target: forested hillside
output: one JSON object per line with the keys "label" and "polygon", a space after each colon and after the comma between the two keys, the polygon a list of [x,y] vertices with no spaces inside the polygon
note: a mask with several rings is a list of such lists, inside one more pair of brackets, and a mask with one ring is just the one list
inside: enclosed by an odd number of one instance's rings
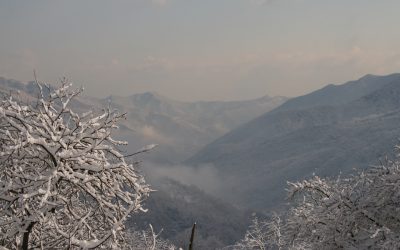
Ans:
{"label": "forested hillside", "polygon": [[[186,162],[196,166],[211,164],[219,171],[220,175],[226,182],[226,190],[234,190],[234,192],[226,192],[228,200],[246,207],[261,209],[278,206],[284,204],[286,181],[296,181],[316,174],[320,176],[329,176],[341,173],[346,174],[351,173],[355,169],[362,169],[376,164],[387,155],[392,155],[400,130],[397,125],[400,120],[400,75],[396,74],[382,77],[374,76],[363,77],[359,80],[336,86],[329,86],[305,96],[292,99],[285,104],[236,129],[207,146]],[[347,93],[345,98],[340,93]]]}

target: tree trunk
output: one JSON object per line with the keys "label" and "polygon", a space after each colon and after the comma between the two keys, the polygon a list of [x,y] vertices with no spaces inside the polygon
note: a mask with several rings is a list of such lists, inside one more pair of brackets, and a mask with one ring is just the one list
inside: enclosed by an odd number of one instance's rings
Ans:
{"label": "tree trunk", "polygon": [[196,223],[193,224],[195,225],[193,225],[190,239],[189,250],[193,250],[194,232],[195,234]]}
{"label": "tree trunk", "polygon": [[35,223],[33,222],[31,222],[27,228],[25,233],[23,235],[22,250],[28,250],[29,244],[29,237]]}

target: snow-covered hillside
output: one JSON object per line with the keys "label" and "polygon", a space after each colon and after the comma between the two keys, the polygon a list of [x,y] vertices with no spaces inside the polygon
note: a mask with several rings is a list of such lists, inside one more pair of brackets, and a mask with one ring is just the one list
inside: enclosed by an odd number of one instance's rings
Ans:
{"label": "snow-covered hillside", "polygon": [[284,204],[286,181],[293,181],[302,179],[312,175],[327,176],[351,172],[353,168],[364,168],[376,163],[381,158],[387,154],[391,154],[400,132],[399,124],[400,120],[400,74],[381,77],[375,76],[366,76],[357,81],[337,86],[332,85],[302,97],[292,99],[280,107],[238,128],[205,147],[198,153],[188,160],[186,163],[199,166],[213,164],[225,182],[225,187],[229,192],[221,191],[225,198],[239,204],[254,208],[265,208]]}

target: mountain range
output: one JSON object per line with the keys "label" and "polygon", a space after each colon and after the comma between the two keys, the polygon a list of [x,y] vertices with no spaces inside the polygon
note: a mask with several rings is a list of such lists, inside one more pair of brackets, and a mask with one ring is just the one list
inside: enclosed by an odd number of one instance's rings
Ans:
{"label": "mountain range", "polygon": [[[198,249],[210,249],[232,244],[243,235],[248,223],[248,213],[203,191],[189,183],[183,184],[168,176],[152,175],[152,166],[156,165],[164,171],[169,171],[174,163],[179,162],[193,154],[203,146],[236,127],[284,103],[289,98],[283,97],[271,97],[265,96],[254,100],[222,102],[182,102],[170,99],[153,92],[146,92],[125,97],[111,95],[105,98],[99,98],[87,96],[80,96],[70,104],[79,112],[85,112],[90,109],[97,110],[108,106],[128,115],[126,119],[120,125],[120,129],[116,131],[115,137],[128,141],[128,148],[123,149],[133,153],[146,145],[155,143],[160,145],[149,154],[137,156],[143,163],[139,167],[146,177],[152,188],[156,190],[145,203],[148,212],[132,218],[127,225],[147,230],[151,223],[157,231],[163,229],[162,236],[181,246],[187,244],[188,235],[193,222],[198,221],[198,227]],[[6,95],[11,94],[25,102],[35,102],[39,93],[35,82],[23,83],[19,81],[0,77],[0,93]],[[183,170],[184,166],[180,167],[176,172]]]}
{"label": "mountain range", "polygon": [[400,73],[386,76],[378,76],[368,75],[357,80],[340,85],[330,85],[304,96],[294,98],[273,110],[233,130],[205,147],[185,162],[200,169],[204,165],[214,164],[224,184],[224,188],[219,195],[227,200],[244,207],[267,211],[282,206],[285,202],[285,189],[288,181],[295,181],[310,177],[315,174],[321,176],[345,175],[379,163],[379,159],[383,158],[387,155],[393,155],[393,149],[398,140],[400,133]]}
{"label": "mountain range", "polygon": [[[80,97],[75,103],[75,107],[82,110],[111,106],[120,112],[127,113],[127,119],[122,122],[121,128],[115,136],[129,142],[128,151],[134,152],[149,144],[156,144],[160,146],[150,154],[143,156],[145,160],[166,164],[178,163],[192,155],[207,144],[242,124],[284,103],[289,98],[280,96],[274,97],[266,96],[252,100],[238,101],[212,101],[184,102],[173,100],[153,92],[146,92],[125,97],[112,95],[105,98],[98,98],[87,96]],[[34,82],[23,83],[19,81],[0,77],[0,92],[18,94],[23,99],[35,99],[39,90]]]}
{"label": "mountain range", "polygon": [[[242,236],[248,222],[248,213],[255,211],[271,212],[285,206],[285,190],[288,180],[292,182],[313,176],[332,177],[340,174],[344,176],[377,164],[386,157],[395,157],[394,147],[398,142],[400,131],[400,73],[384,76],[367,75],[359,79],[338,85],[332,84],[306,95],[293,98],[267,96],[253,100],[225,102],[181,102],[150,92],[123,97],[111,95],[105,98],[82,97],[72,104],[80,110],[110,106],[128,114],[127,119],[123,121],[116,136],[129,142],[128,151],[135,152],[145,145],[155,143],[161,145],[146,156],[139,156],[143,161],[143,171],[154,163],[164,172],[175,171],[171,175],[148,178],[153,187],[159,191],[154,193],[147,202],[148,214],[135,219],[135,226],[145,228],[148,223],[165,230],[164,236],[178,244],[188,237],[191,223],[198,222],[203,244],[202,249],[230,244]],[[22,100],[35,101],[37,90],[34,82],[25,83],[0,77],[0,93],[19,95]],[[186,176],[183,170],[188,171],[201,182],[204,177],[204,185],[211,186],[211,182],[219,182],[214,192],[207,193],[187,183],[180,183],[173,175],[182,174],[181,178]],[[202,169],[213,171],[201,177]],[[175,163],[180,163],[180,167],[172,168]]]}
{"label": "mountain range", "polygon": [[283,97],[272,97],[266,96],[252,100],[242,101],[218,102],[183,102],[170,99],[153,92],[145,92],[147,93],[135,94],[127,97],[115,96],[110,96],[106,98],[97,100],[103,106],[109,104],[122,112],[127,113],[127,121],[123,123],[122,137],[129,142],[131,151],[134,151],[147,144],[159,144],[158,148],[144,159],[163,164],[167,163],[172,164],[178,163],[192,155],[204,146],[233,129],[246,122],[278,106],[289,98]]}

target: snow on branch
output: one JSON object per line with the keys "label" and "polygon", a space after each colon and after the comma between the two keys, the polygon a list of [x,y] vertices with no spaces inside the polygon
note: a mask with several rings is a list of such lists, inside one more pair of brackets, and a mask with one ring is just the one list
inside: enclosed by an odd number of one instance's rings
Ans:
{"label": "snow on branch", "polygon": [[113,110],[105,109],[99,114],[88,113],[81,115],[71,109],[71,102],[81,93],[83,89],[72,89],[71,84],[64,79],[60,87],[53,90],[38,83],[40,94],[36,105],[23,104],[11,97],[3,98],[0,103],[0,241],[6,248],[40,248],[44,249],[67,248],[119,248],[123,243],[124,222],[131,213],[143,211],[142,202],[149,194],[150,189],[134,165],[128,163],[117,147],[126,143],[112,139],[112,133],[117,127],[117,123],[126,116]]}
{"label": "snow on branch", "polygon": [[145,231],[143,230],[130,230],[126,233],[127,243],[126,249],[131,250],[183,250],[180,248],[178,248],[168,241],[161,238],[160,235],[162,231],[156,234],[153,229],[152,225],[149,225],[150,229]]}
{"label": "snow on branch", "polygon": [[262,221],[254,220],[243,240],[236,244],[233,249],[400,249],[400,165],[399,160],[385,162],[380,166],[371,168],[365,171],[346,178],[329,179],[316,176],[310,179],[289,184],[288,193],[293,202],[288,212],[282,214],[282,219],[275,216],[269,221]]}

